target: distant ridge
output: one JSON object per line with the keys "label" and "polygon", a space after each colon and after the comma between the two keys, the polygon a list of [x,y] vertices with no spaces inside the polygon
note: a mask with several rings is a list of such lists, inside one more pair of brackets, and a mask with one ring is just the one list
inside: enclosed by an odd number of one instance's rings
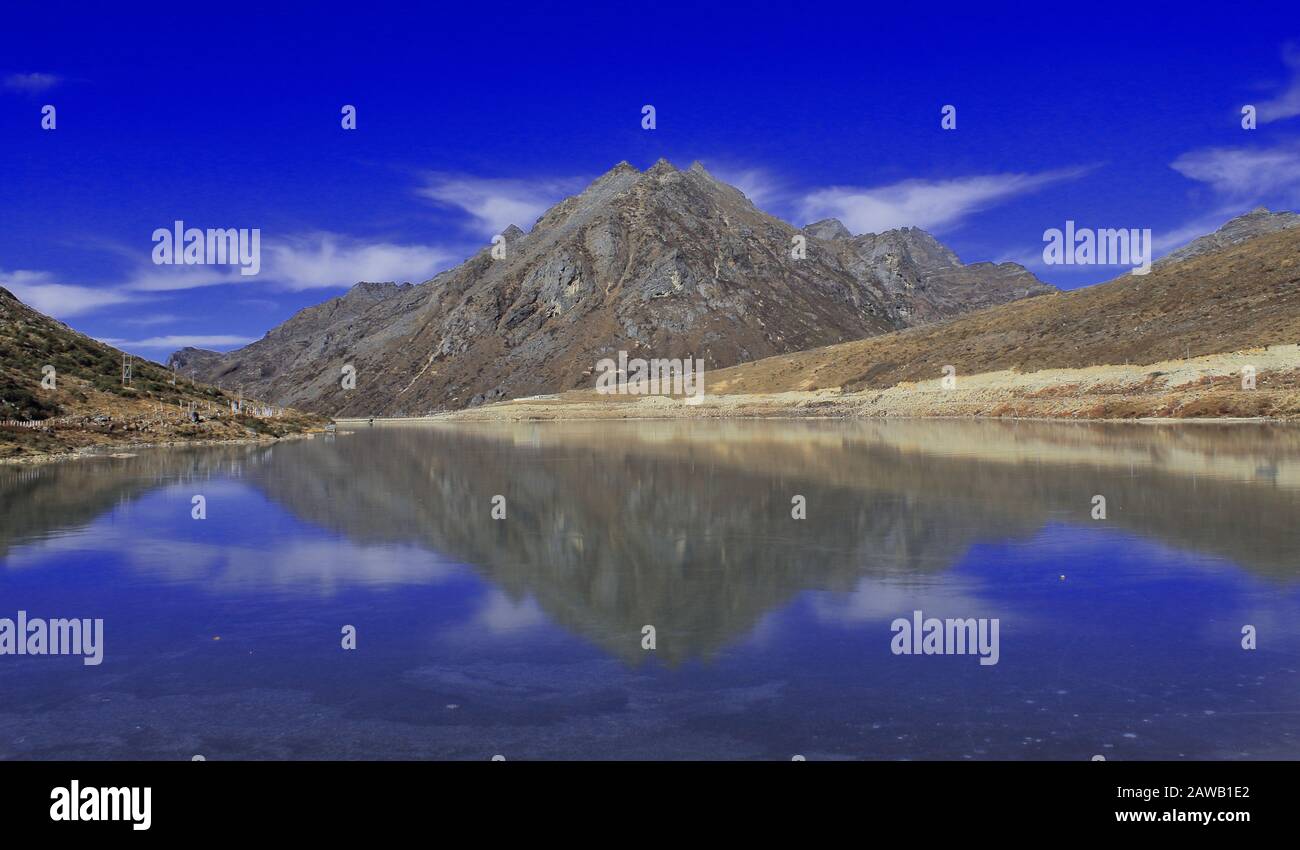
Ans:
{"label": "distant ridge", "polygon": [[1007,370],[1023,372],[1115,364],[1141,364],[1294,343],[1300,339],[1300,227],[1276,227],[1288,217],[1265,219],[1253,212],[1244,224],[1263,223],[1261,235],[1245,236],[1241,218],[1233,220],[1180,259],[1169,257],[1144,276],[1125,275],[1107,283],[999,306],[925,326],[854,342],[767,359],[716,372],[708,380],[708,392],[761,393],[838,388],[850,391],[891,388],[899,383],[938,379],[949,364],[960,376]]}
{"label": "distant ridge", "polygon": [[1293,228],[1300,226],[1300,215],[1290,211],[1271,212],[1263,206],[1231,219],[1214,232],[1197,238],[1162,258],[1156,264],[1174,263],[1226,248],[1265,234]]}

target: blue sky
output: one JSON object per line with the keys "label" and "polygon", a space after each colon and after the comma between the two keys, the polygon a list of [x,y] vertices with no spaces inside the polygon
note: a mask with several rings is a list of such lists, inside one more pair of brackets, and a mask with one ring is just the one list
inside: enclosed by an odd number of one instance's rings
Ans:
{"label": "blue sky", "polygon": [[[1065,226],[1152,228],[1158,254],[1257,205],[1300,208],[1300,28],[1293,4],[1246,3],[1215,14],[1092,3],[1068,17],[1039,5],[1005,5],[973,12],[961,6],[787,5],[551,5],[456,7],[316,4],[273,11],[181,5],[93,11],[51,2],[7,9],[0,76],[0,285],[83,331],[155,360],[186,343],[225,350],[256,338],[297,310],[339,294],[358,280],[424,280],[482,247],[509,222],[525,228],[547,207],[624,159],[643,169],[662,156],[685,168],[695,159],[745,190],[761,208],[799,225],[834,214],[856,233],[912,224],[931,231],[966,260],[1022,260],[1047,281],[1069,288],[1112,278],[1125,268],[1040,266],[1043,230]],[[260,228],[262,271],[243,278],[231,266],[155,267],[151,234],[179,219],[197,228]],[[357,106],[357,130],[340,128],[342,105]],[[939,129],[944,104],[957,107],[957,130]],[[1242,105],[1257,106],[1258,128],[1241,128]],[[656,106],[657,129],[640,127],[644,104]],[[56,106],[56,130],[40,128],[45,104]]]}

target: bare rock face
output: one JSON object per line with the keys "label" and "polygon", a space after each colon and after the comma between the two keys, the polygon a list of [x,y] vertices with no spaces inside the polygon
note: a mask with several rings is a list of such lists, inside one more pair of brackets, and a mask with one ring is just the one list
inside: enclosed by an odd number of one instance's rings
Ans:
{"label": "bare rock face", "polygon": [[[915,228],[854,237],[837,221],[818,222],[802,231],[758,210],[738,190],[717,180],[698,163],[684,171],[662,160],[644,172],[622,162],[578,194],[547,210],[528,233],[511,227],[494,258],[491,246],[422,285],[360,283],[345,295],[300,312],[261,340],[229,354],[177,352],[203,378],[283,403],[335,414],[420,414],[510,398],[592,385],[595,362],[625,349],[632,358],[702,358],[710,370],[768,356],[858,339],[1054,289],[1016,265],[966,264],[926,233]],[[356,369],[355,389],[343,388],[344,366]]]}
{"label": "bare rock face", "polygon": [[1160,259],[1155,265],[1170,264],[1217,251],[1265,234],[1300,226],[1300,215],[1288,211],[1272,212],[1261,206],[1248,213],[1235,217],[1214,232],[1198,238]]}
{"label": "bare rock face", "polygon": [[1001,303],[1055,291],[1021,266],[1010,262],[999,265],[983,263],[964,265],[953,252],[924,231],[917,228],[902,228],[879,234],[868,234],[836,240],[835,249],[840,251],[845,265],[860,279],[875,281],[880,287],[880,297],[888,315],[899,329],[942,319]]}
{"label": "bare rock face", "polygon": [[188,346],[170,354],[166,364],[169,369],[174,368],[181,374],[188,376],[200,374],[208,374],[218,368],[224,355],[219,352]]}
{"label": "bare rock face", "polygon": [[852,235],[845,225],[837,219],[832,218],[821,220],[808,225],[803,228],[804,232],[811,236],[824,240],[851,239]]}

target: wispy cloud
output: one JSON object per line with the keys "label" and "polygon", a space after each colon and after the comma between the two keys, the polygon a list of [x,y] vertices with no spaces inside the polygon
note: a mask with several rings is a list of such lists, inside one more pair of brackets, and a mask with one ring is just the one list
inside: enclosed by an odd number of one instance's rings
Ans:
{"label": "wispy cloud", "polygon": [[1273,98],[1256,104],[1258,122],[1268,123],[1300,115],[1300,45],[1292,43],[1284,47],[1282,57],[1290,72],[1290,78],[1282,92]]}
{"label": "wispy cloud", "polygon": [[1155,234],[1155,256],[1160,256],[1216,229],[1229,219],[1254,207],[1263,205],[1275,208],[1292,208],[1300,205],[1300,142],[1287,141],[1270,147],[1225,147],[1203,148],[1187,152],[1170,163],[1170,167],[1189,179],[1205,185],[1211,192],[1213,206],[1165,232]]}
{"label": "wispy cloud", "polygon": [[3,79],[3,85],[5,89],[26,94],[38,94],[53,88],[60,82],[60,77],[54,74],[35,72],[31,73],[18,73],[6,75]]}
{"label": "wispy cloud", "polygon": [[126,289],[140,291],[177,291],[218,285],[267,286],[282,291],[348,287],[360,281],[385,282],[420,282],[428,279],[457,258],[451,251],[435,246],[404,245],[387,242],[371,242],[337,234],[322,232],[263,240],[261,269],[257,276],[243,276],[236,265],[162,265],[142,264],[125,285]]}
{"label": "wispy cloud", "polygon": [[913,226],[933,231],[951,229],[971,214],[1019,196],[1031,193],[1053,184],[1075,179],[1087,173],[1088,168],[1077,167],[1037,173],[1012,173],[981,175],[934,181],[914,179],[874,188],[838,186],[819,189],[806,194],[800,204],[800,212],[806,222],[831,217],[839,219],[854,233],[875,233],[906,226]]}
{"label": "wispy cloud", "polygon": [[1199,149],[1182,154],[1170,166],[1187,178],[1206,184],[1223,199],[1245,203],[1270,199],[1292,205],[1300,194],[1300,144],[1291,142],[1273,147],[1223,147]]}
{"label": "wispy cloud", "polygon": [[476,624],[494,634],[511,633],[538,627],[546,624],[548,619],[536,600],[530,596],[517,601],[501,591],[492,591],[475,618]]}
{"label": "wispy cloud", "polygon": [[[360,281],[424,282],[457,258],[454,254],[440,247],[365,241],[330,233],[313,233],[263,243],[263,261],[259,276],[243,276],[235,265],[157,265],[141,260],[120,284],[93,286],[62,283],[50,272],[30,270],[0,271],[0,284],[36,310],[59,319],[68,319],[114,306],[151,300],[160,294],[221,285],[233,285],[258,294],[326,288],[346,288]],[[159,336],[144,340],[117,340],[110,344],[140,348],[165,347],[177,340],[197,340],[178,344],[243,345],[251,339],[220,336],[206,337]],[[162,326],[182,319],[169,313],[120,319],[120,324],[139,327]],[[264,297],[245,298],[240,303],[273,310],[277,302]]]}
{"label": "wispy cloud", "polygon": [[130,340],[111,338],[101,338],[100,341],[118,348],[129,349],[153,349],[174,350],[186,347],[221,349],[242,346],[252,342],[252,338],[230,335],[166,335],[137,340]]}
{"label": "wispy cloud", "polygon": [[122,325],[141,327],[169,324],[183,320],[183,317],[173,314],[152,314],[143,316],[123,318],[118,320]]}
{"label": "wispy cloud", "polygon": [[254,285],[260,278],[241,276],[238,266],[218,265],[163,265],[141,264],[122,287],[126,290],[152,292],[178,291],[225,284],[241,284]]}
{"label": "wispy cloud", "polygon": [[589,181],[579,178],[543,178],[534,180],[486,178],[437,172],[425,173],[425,184],[417,189],[417,194],[440,204],[460,209],[471,216],[476,233],[486,236],[499,234],[512,224],[526,230],[550,207],[565,197],[581,190]]}
{"label": "wispy cloud", "polygon": [[130,294],[109,288],[100,288],[60,283],[48,272],[19,270],[8,272],[0,269],[0,285],[9,290],[23,302],[41,312],[61,319],[81,315],[103,307],[126,303],[134,300]]}
{"label": "wispy cloud", "polygon": [[384,242],[366,242],[328,233],[317,233],[268,244],[268,267],[261,273],[289,290],[350,286],[360,281],[379,282],[423,282],[456,259],[455,255],[439,247],[419,245],[403,245]]}

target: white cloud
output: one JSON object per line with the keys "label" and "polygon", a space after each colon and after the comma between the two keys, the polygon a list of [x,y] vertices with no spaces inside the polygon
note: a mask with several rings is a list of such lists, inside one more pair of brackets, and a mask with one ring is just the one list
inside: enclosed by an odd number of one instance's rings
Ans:
{"label": "white cloud", "polygon": [[183,290],[225,284],[254,283],[258,277],[240,275],[239,266],[217,265],[149,265],[141,265],[138,270],[123,287],[129,290],[156,292]]}
{"label": "white cloud", "polygon": [[811,606],[815,617],[821,622],[850,626],[873,621],[891,621],[899,617],[909,618],[912,611],[923,608],[928,616],[944,617],[957,616],[1005,616],[1005,612],[991,612],[994,603],[980,598],[976,585],[936,586],[919,583],[913,586],[864,576],[851,592],[845,593],[818,592],[811,596]]}
{"label": "white cloud", "polygon": [[581,190],[589,181],[577,178],[527,180],[511,179],[493,179],[434,172],[425,175],[425,185],[417,190],[417,194],[439,203],[463,210],[473,218],[478,233],[489,236],[501,233],[511,224],[526,230],[548,209],[562,199]]}
{"label": "white cloud", "polygon": [[[353,588],[379,589],[430,585],[462,575],[462,567],[418,546],[354,544],[345,538],[326,541],[274,540],[258,546],[229,543],[220,546],[202,542],[189,542],[167,535],[152,537],[141,532],[141,528],[156,527],[182,488],[172,487],[135,501],[132,515],[148,519],[146,524],[129,527],[104,516],[75,531],[12,548],[6,556],[6,567],[15,570],[45,570],[66,562],[70,552],[81,551],[93,540],[94,545],[122,553],[127,568],[145,575],[195,587],[209,593],[286,590],[314,591],[325,597]],[[263,495],[242,483],[205,481],[204,492],[211,499],[218,495],[227,500]]]}
{"label": "white cloud", "polygon": [[1266,205],[1274,209],[1300,207],[1300,144],[1288,141],[1272,147],[1222,147],[1196,149],[1180,156],[1169,166],[1185,177],[1206,185],[1215,196],[1213,209],[1198,214],[1171,230],[1156,234],[1155,255],[1160,256],[1216,229],[1229,219],[1256,206]]}
{"label": "white cloud", "polygon": [[120,324],[141,327],[168,324],[183,320],[183,317],[173,314],[152,314],[143,316],[124,318],[119,320]]}
{"label": "white cloud", "polygon": [[236,265],[142,265],[125,287],[129,289],[144,291],[172,291],[227,284],[250,286],[269,283],[276,290],[300,291],[309,289],[349,287],[360,281],[383,282],[423,282],[455,259],[455,255],[444,249],[432,246],[395,244],[387,242],[368,242],[337,234],[323,232],[291,236],[278,240],[263,239],[260,272],[254,276],[244,276]]}
{"label": "white cloud", "polygon": [[1172,168],[1189,179],[1205,183],[1226,199],[1242,202],[1258,201],[1271,198],[1290,204],[1300,195],[1300,145],[1292,144],[1269,148],[1223,147],[1194,150],[1180,156],[1171,164]]}
{"label": "white cloud", "polygon": [[1300,115],[1300,46],[1292,44],[1286,46],[1283,51],[1283,60],[1290,70],[1291,77],[1285,88],[1277,97],[1256,104],[1259,123],[1267,123]]}
{"label": "white cloud", "polygon": [[250,338],[231,335],[166,335],[137,340],[127,340],[111,338],[100,338],[101,342],[119,348],[165,349],[170,351],[186,347],[209,348],[209,349],[242,346],[255,341]]}
{"label": "white cloud", "polygon": [[913,179],[881,187],[867,188],[837,186],[820,189],[805,195],[800,205],[801,216],[808,221],[832,217],[839,219],[855,234],[874,233],[909,226],[935,231],[951,228],[972,213],[1059,182],[1078,178],[1088,171],[1084,168],[1069,168],[1034,174],[1017,173],[981,175],[936,181]]}
{"label": "white cloud", "polygon": [[527,597],[518,601],[513,600],[502,591],[492,590],[476,617],[476,623],[493,633],[509,633],[534,628],[548,623],[547,617],[535,599]]}
{"label": "white cloud", "polygon": [[20,73],[7,75],[4,79],[4,88],[28,94],[40,93],[52,88],[59,83],[60,79],[57,75],[45,73]]}
{"label": "white cloud", "polygon": [[59,318],[73,317],[107,306],[125,303],[135,300],[130,295],[111,288],[100,288],[58,283],[48,272],[17,270],[10,272],[0,271],[0,286],[6,288],[26,304],[43,313]]}
{"label": "white cloud", "polygon": [[268,244],[267,265],[260,274],[290,290],[350,286],[360,281],[377,282],[423,282],[456,258],[449,252],[438,247],[387,243],[367,243],[334,234],[320,233]]}

